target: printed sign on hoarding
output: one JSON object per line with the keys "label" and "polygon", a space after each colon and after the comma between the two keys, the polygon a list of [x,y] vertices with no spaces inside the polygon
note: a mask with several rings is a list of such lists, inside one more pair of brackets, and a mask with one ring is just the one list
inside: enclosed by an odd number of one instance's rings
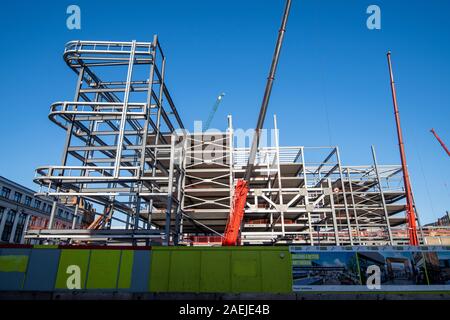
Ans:
{"label": "printed sign on hoarding", "polygon": [[292,261],[293,291],[366,291],[370,290],[401,291],[435,290],[450,291],[450,251],[446,248],[422,249],[411,247],[321,247],[321,248],[292,246],[290,249]]}

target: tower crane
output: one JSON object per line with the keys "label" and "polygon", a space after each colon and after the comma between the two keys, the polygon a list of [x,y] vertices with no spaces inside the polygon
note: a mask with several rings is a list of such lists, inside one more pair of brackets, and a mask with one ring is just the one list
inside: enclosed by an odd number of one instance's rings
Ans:
{"label": "tower crane", "polygon": [[435,137],[441,145],[446,152],[448,156],[450,156],[450,152],[443,141],[442,141],[433,128],[430,131]]}
{"label": "tower crane", "polygon": [[204,129],[205,131],[209,129],[210,125],[215,114],[222,100],[225,95],[226,94],[222,92],[217,98],[215,104],[214,104],[212,109],[205,124],[205,128]]}
{"label": "tower crane", "polygon": [[243,220],[245,205],[249,189],[249,181],[252,174],[257,151],[258,149],[261,130],[263,126],[273,84],[282,44],[284,36],[288,18],[291,5],[291,0],[286,0],[283,18],[279,31],[271,66],[267,80],[259,115],[254,133],[244,178],[238,180],[235,187],[233,201],[222,241],[222,246],[233,246],[237,244],[239,233],[239,229]]}

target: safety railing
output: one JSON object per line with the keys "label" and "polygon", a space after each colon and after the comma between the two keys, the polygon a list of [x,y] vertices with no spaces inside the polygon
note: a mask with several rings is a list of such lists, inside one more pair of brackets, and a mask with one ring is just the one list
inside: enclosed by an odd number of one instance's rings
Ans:
{"label": "safety railing", "polygon": [[[100,41],[99,41],[71,41],[66,43],[64,53],[98,53],[121,54],[130,54],[132,46],[131,42]],[[143,54],[151,54],[153,45],[153,43],[145,42],[136,42],[136,53]]]}
{"label": "safety railing", "polygon": [[[35,180],[69,180],[74,178],[90,180],[114,180],[113,173],[115,166],[106,166],[102,167],[96,166],[40,166],[35,171]],[[129,178],[133,177],[138,178],[140,173],[140,167],[133,167],[120,167],[120,172],[123,174],[118,178]]]}

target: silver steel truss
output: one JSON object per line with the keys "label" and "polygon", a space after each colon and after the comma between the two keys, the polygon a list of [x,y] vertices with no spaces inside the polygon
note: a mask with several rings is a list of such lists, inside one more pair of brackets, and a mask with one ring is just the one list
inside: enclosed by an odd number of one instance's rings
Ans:
{"label": "silver steel truss", "polygon": [[[250,189],[246,205],[244,219],[241,229],[241,244],[259,244],[292,243],[310,245],[365,245],[408,244],[406,229],[405,210],[401,165],[378,165],[373,151],[374,164],[365,166],[342,166],[338,147],[279,147],[278,132],[275,121],[274,146],[259,148],[256,158],[254,172],[250,181]],[[188,212],[200,225],[190,224],[189,228],[184,228],[184,239],[185,243],[204,244],[219,244],[221,239],[217,235],[223,232],[230,209],[233,191],[233,181],[243,177],[245,171],[250,150],[246,148],[233,148],[233,130],[230,126],[226,133],[216,133],[214,139],[211,133],[189,137],[197,145],[186,152],[187,157],[195,156],[196,163],[186,168],[186,177],[184,187],[185,195],[182,207],[184,212]],[[215,156],[211,156],[207,146],[214,146]]]}
{"label": "silver steel truss", "polygon": [[[64,55],[65,62],[77,75],[77,79],[74,100],[53,103],[50,108],[49,119],[67,132],[60,165],[37,167],[35,182],[41,185],[40,193],[56,197],[47,232],[30,232],[26,237],[60,239],[77,238],[77,234],[64,233],[52,229],[57,198],[71,196],[80,197],[101,205],[102,210],[96,227],[82,234],[89,240],[98,238],[94,234],[108,235],[107,239],[124,238],[126,234],[135,241],[142,238],[148,240],[150,234],[157,241],[167,241],[174,233],[169,224],[163,224],[163,228],[159,228],[152,221],[153,214],[163,214],[170,221],[171,216],[176,216],[179,211],[182,194],[180,188],[184,155],[182,149],[176,149],[176,130],[184,127],[165,82],[165,56],[156,35],[152,42],[72,41],[66,44]],[[114,221],[122,223],[124,230],[114,232]],[[103,231],[113,228],[111,233]]]}
{"label": "silver steel truss", "polygon": [[[60,165],[37,167],[35,181],[42,186],[39,194],[51,196],[55,198],[48,230],[28,231],[26,238],[57,241],[117,242],[209,245],[220,244],[233,200],[234,181],[244,177],[250,150],[246,147],[237,147],[233,144],[238,135],[233,130],[231,115],[226,132],[215,131],[187,133],[165,83],[165,58],[156,36],[151,43],[135,42],[72,41],[67,44],[64,54],[65,62],[77,75],[74,101],[57,102],[51,105],[49,119],[67,132]],[[282,244],[291,243],[309,245],[390,245],[408,244],[405,215],[405,196],[400,165],[378,165],[373,149],[373,164],[364,166],[342,166],[338,147],[280,147],[276,119],[274,117],[274,139],[270,146],[258,148],[242,225],[240,239],[242,244]],[[95,203],[99,208],[97,220],[88,230],[53,230],[57,200],[74,197]]]}

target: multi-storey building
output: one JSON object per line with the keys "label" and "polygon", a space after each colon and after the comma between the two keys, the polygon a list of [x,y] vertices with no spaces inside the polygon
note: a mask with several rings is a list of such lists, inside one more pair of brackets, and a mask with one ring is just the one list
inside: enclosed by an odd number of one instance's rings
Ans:
{"label": "multi-storey building", "polygon": [[[36,196],[34,191],[0,175],[0,242],[7,243],[23,243],[26,230],[42,229],[47,227],[53,203],[52,199],[48,197]],[[56,216],[54,226],[57,229],[70,229],[75,221],[75,228],[81,228],[88,223],[81,215],[74,217],[74,209],[61,203],[57,203]]]}
{"label": "multi-storey building", "polygon": [[438,218],[435,222],[425,225],[426,227],[433,226],[439,227],[440,226],[450,226],[450,211],[446,211],[446,214],[441,217]]}

